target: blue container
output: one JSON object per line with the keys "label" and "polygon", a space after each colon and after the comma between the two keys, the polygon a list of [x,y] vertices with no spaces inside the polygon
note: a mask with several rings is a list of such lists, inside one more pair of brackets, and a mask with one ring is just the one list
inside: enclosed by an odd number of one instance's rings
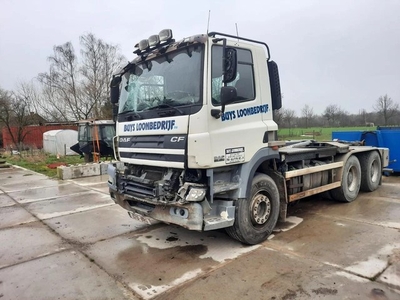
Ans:
{"label": "blue container", "polygon": [[393,169],[394,172],[400,172],[400,127],[378,127],[378,130],[368,131],[340,131],[332,132],[332,139],[337,139],[341,141],[352,142],[365,140],[365,145],[369,146],[384,147],[389,148],[389,157],[390,161],[388,168]]}

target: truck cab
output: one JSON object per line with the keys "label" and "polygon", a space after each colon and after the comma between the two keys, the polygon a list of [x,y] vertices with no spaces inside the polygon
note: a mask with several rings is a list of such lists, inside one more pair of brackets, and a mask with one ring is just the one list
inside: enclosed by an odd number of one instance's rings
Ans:
{"label": "truck cab", "polygon": [[[172,30],[164,30],[157,34],[139,42],[135,51],[137,57],[114,76],[111,85],[111,101],[114,106],[116,129],[114,140],[114,156],[118,162],[109,165],[109,178],[108,183],[112,199],[127,210],[131,217],[145,221],[153,219],[182,226],[191,230],[203,231],[225,228],[232,237],[248,244],[254,244],[265,240],[272,231],[279,217],[285,218],[289,195],[302,193],[303,189],[290,189],[288,185],[294,186],[299,177],[303,178],[306,174],[285,178],[287,172],[296,169],[317,167],[314,172],[327,179],[319,184],[329,185],[328,189],[340,188],[342,163],[337,164],[330,174],[327,166],[319,170],[320,166],[338,162],[349,151],[348,146],[307,144],[307,156],[292,159],[295,151],[288,149],[284,152],[279,148],[286,144],[276,139],[278,127],[273,118],[273,110],[281,108],[281,94],[277,64],[270,60],[269,46],[262,42],[215,32],[196,35],[177,41],[173,39]],[[314,183],[305,188],[309,190],[317,188],[318,183]],[[384,153],[378,151],[379,161]],[[315,164],[316,158],[321,163]]]}
{"label": "truck cab", "polygon": [[85,162],[99,162],[100,158],[107,158],[113,156],[113,138],[115,135],[115,125],[114,121],[110,120],[105,120],[89,119],[87,120],[81,120],[77,122],[78,128],[78,143],[77,143],[70,147],[70,149],[79,154],[84,158]]}

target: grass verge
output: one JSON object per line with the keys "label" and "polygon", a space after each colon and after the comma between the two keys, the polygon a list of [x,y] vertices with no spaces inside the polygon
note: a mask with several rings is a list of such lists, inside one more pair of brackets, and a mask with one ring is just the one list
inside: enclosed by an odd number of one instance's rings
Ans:
{"label": "grass verge", "polygon": [[311,127],[309,128],[283,128],[278,130],[278,140],[296,140],[313,139],[319,141],[328,141],[332,140],[332,131],[372,131],[376,130],[376,127]]}
{"label": "grass verge", "polygon": [[57,176],[57,166],[62,165],[71,165],[75,164],[84,163],[83,157],[82,160],[79,155],[67,156],[57,158],[57,156],[44,153],[43,151],[36,150],[34,151],[24,151],[19,154],[12,155],[9,153],[4,153],[3,156],[8,164],[16,165],[45,175],[54,178]]}

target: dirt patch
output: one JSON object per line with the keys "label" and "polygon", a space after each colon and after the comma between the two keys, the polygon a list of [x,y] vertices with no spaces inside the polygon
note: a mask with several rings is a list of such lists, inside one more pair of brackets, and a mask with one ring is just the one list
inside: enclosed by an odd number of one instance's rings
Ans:
{"label": "dirt patch", "polygon": [[320,289],[316,289],[312,290],[312,292],[318,295],[336,295],[338,291],[336,289],[322,288],[318,288]]}
{"label": "dirt patch", "polygon": [[397,248],[393,250],[393,252],[389,257],[389,264],[391,264],[400,263],[400,248]]}
{"label": "dirt patch", "polygon": [[66,166],[67,164],[68,163],[60,162],[55,162],[57,163],[52,163],[47,165],[47,167],[51,169],[55,169],[60,166]]}
{"label": "dirt patch", "polygon": [[292,290],[288,289],[288,291],[282,298],[282,300],[287,300],[296,299],[297,295],[297,292]]}

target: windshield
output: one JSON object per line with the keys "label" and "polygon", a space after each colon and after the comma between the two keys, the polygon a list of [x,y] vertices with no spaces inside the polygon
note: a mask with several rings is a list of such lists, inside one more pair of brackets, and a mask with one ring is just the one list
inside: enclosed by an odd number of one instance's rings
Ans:
{"label": "windshield", "polygon": [[[78,131],[78,140],[80,143],[87,142],[91,142],[93,139],[93,134],[95,137],[97,136],[99,140],[105,141],[107,144],[111,145],[113,137],[115,136],[115,125],[113,124],[105,124],[93,125],[91,126],[87,124],[79,126]],[[97,133],[95,132],[97,129]]]}
{"label": "windshield", "polygon": [[123,77],[121,85],[121,94],[119,102],[119,113],[132,112],[139,112],[164,108],[191,105],[200,103],[201,99],[202,57],[203,47],[199,46],[191,46],[172,53],[166,53],[152,60],[133,66]]}

